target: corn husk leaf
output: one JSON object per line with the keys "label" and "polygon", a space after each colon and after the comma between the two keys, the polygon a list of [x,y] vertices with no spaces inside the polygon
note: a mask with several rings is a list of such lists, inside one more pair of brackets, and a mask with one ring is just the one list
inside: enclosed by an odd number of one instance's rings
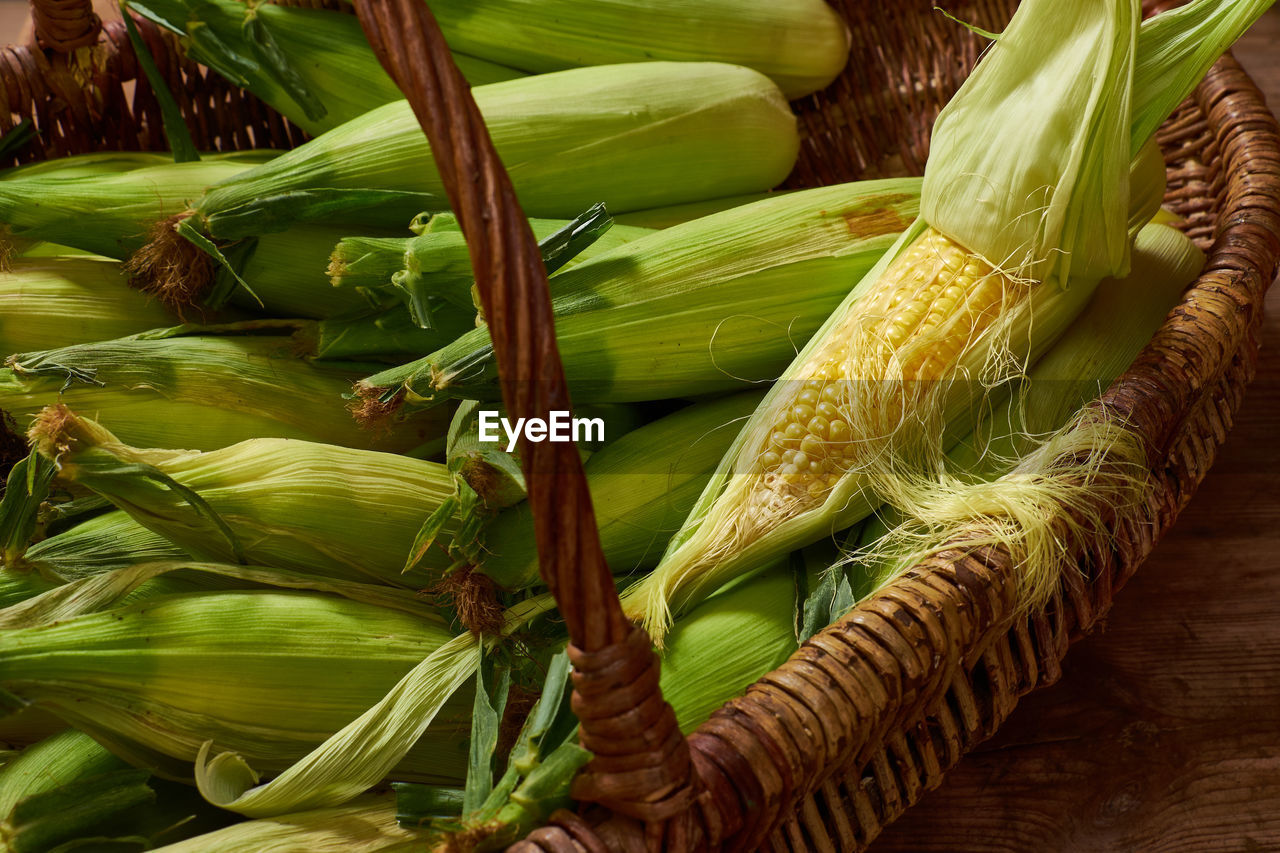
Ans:
{"label": "corn husk leaf", "polygon": [[[281,6],[267,3],[248,5],[230,0],[147,0],[125,5],[182,36],[186,56],[219,72],[229,81],[252,92],[310,134],[317,135],[376,107],[404,97],[376,58],[355,16],[322,9]],[[521,72],[471,57],[456,56],[460,68],[473,86],[525,76]]]}
{"label": "corn husk leaf", "polygon": [[708,60],[751,67],[771,77],[791,99],[822,89],[844,68],[850,40],[844,23],[827,4],[816,0],[714,0],[679,4],[642,0],[548,0],[532,5],[514,0],[434,0],[432,10],[453,48],[533,72],[547,72],[576,66],[659,60],[699,61]]}
{"label": "corn husk leaf", "polygon": [[444,431],[443,417],[405,422],[390,434],[365,431],[351,420],[344,399],[360,363],[312,363],[299,355],[311,348],[311,341],[295,334],[310,329],[304,322],[259,322],[208,327],[171,327],[113,340],[13,356],[0,375],[0,406],[24,426],[43,406],[63,402],[94,413],[124,440],[145,446],[179,446],[213,450],[257,435],[309,439],[356,447],[411,448]]}
{"label": "corn husk leaf", "polygon": [[[0,223],[6,224],[15,236],[58,243],[120,260],[127,257],[146,242],[153,224],[183,212],[212,185],[257,166],[277,156],[272,150],[207,155],[197,162],[152,164],[130,169],[119,169],[120,155],[105,159],[93,154],[53,161],[63,165],[39,170],[20,170],[0,182]],[[96,168],[105,163],[102,174]]]}
{"label": "corn husk leaf", "polygon": [[[0,686],[21,699],[56,712],[131,762],[171,778],[190,778],[191,766],[205,743],[235,752],[268,772],[285,768],[384,695],[414,665],[450,640],[446,628],[420,615],[313,593],[254,590],[250,592],[205,592],[144,598],[133,604],[0,633]],[[449,725],[440,725],[416,746],[398,770],[401,778],[440,782],[460,781],[467,759]],[[464,692],[446,712],[446,719],[466,719],[471,697]],[[102,584],[98,577],[77,583]]]}
{"label": "corn husk leaf", "polygon": [[23,257],[0,273],[0,351],[5,355],[111,339],[173,324],[173,319],[157,302],[130,288],[118,264],[106,259],[90,257],[58,257],[37,259]]}
{"label": "corn husk leaf", "polygon": [[390,795],[370,795],[357,798],[342,806],[298,812],[271,818],[243,822],[156,849],[155,853],[258,853],[268,849],[276,853],[373,853],[399,843],[410,843],[420,848],[430,838],[426,834],[401,827],[397,821],[395,798]]}
{"label": "corn husk leaf", "polygon": [[[211,452],[144,449],[123,445],[106,429],[63,408],[44,412],[32,433],[42,454],[57,461],[60,481],[93,490],[130,514],[134,520],[200,559],[281,567],[323,576],[403,585],[424,584],[430,575],[401,575],[407,553],[423,518],[454,493],[452,477],[444,465],[397,455],[292,440],[254,439]],[[449,558],[443,547],[434,559],[419,561],[420,571],[447,566]],[[445,523],[444,538],[456,531],[456,523]],[[305,504],[285,498],[305,495]]]}
{"label": "corn husk leaf", "polygon": [[[230,752],[214,753],[212,741],[203,746],[196,767],[197,786],[211,803],[255,818],[298,810],[336,805],[358,796],[386,775],[422,735],[451,696],[470,680],[479,665],[485,641],[467,633],[444,644],[413,669],[379,702],[269,784],[259,784],[259,776],[243,756]],[[555,606],[549,595],[522,602],[506,612],[504,633],[512,631]]]}

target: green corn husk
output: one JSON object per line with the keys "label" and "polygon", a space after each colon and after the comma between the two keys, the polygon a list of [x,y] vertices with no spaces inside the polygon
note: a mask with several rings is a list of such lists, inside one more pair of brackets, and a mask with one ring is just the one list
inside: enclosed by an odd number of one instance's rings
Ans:
{"label": "green corn husk", "polygon": [[[991,497],[999,494],[989,485],[1015,469],[1072,420],[1082,407],[1099,396],[1133,361],[1160,326],[1186,286],[1194,280],[1204,263],[1204,254],[1180,232],[1165,225],[1151,224],[1136,235],[1129,277],[1103,280],[1083,313],[1022,380],[1016,393],[981,421],[972,434],[961,440],[947,455],[946,472],[964,485],[960,494],[972,509],[961,515],[938,513],[936,521],[943,531],[931,530],[928,538],[945,537],[968,514],[980,518],[979,506],[991,506]],[[880,541],[906,519],[887,506],[863,527],[856,540],[867,556],[848,571],[859,580],[859,598],[879,588],[924,555],[928,548],[914,524],[897,530],[895,539]],[[1022,470],[1022,478],[1035,477],[1035,470]]]}
{"label": "green corn husk", "polygon": [[333,317],[317,323],[314,350],[316,359],[343,361],[382,361],[401,363],[446,346],[475,327],[475,314],[452,306],[432,309],[431,328],[421,328],[402,305],[362,314]]}
{"label": "green corn husk", "polygon": [[784,194],[789,191],[782,190],[766,193],[754,193],[704,201],[693,202],[633,212],[616,216],[615,220],[617,224],[654,229],[663,229]]}
{"label": "green corn husk", "polygon": [[[254,439],[211,452],[138,449],[120,443],[106,429],[61,407],[44,411],[31,434],[41,454],[57,460],[59,481],[90,490],[108,499],[142,525],[197,558],[293,569],[307,574],[424,587],[451,562],[443,546],[421,561],[415,573],[401,574],[422,521],[454,494],[453,478],[445,466],[419,459],[295,440]],[[440,533],[445,546],[457,524],[447,518]]]}
{"label": "green corn husk", "polygon": [[155,301],[130,288],[117,262],[91,257],[56,257],[45,259],[19,259],[0,275],[0,350],[4,355],[41,349],[55,348],[120,337],[172,324],[173,318]]}
{"label": "green corn husk", "polygon": [[[18,564],[22,570],[36,572],[44,578],[70,581],[123,568],[141,562],[189,559],[190,555],[161,535],[144,527],[123,511],[113,511],[95,517],[29,547]],[[15,573],[5,571],[1,578]]]}
{"label": "green corn husk", "polygon": [[144,168],[169,165],[175,161],[171,152],[127,151],[103,151],[27,163],[0,171],[0,181],[41,177],[72,178],[97,177]]}
{"label": "green corn husk", "polygon": [[172,327],[114,340],[14,356],[0,375],[0,407],[23,426],[43,407],[60,401],[95,415],[123,440],[140,446],[214,449],[254,437],[300,438],[350,446],[406,450],[443,434],[447,421],[443,416],[406,421],[385,435],[361,429],[351,418],[343,398],[361,369],[359,362],[317,364],[298,356],[315,342],[293,333],[310,328],[297,322],[262,322],[209,327]]}
{"label": "green corn husk", "polygon": [[423,832],[401,827],[397,821],[395,795],[366,795],[341,806],[294,813],[272,818],[247,821],[155,849],[155,853],[258,853],[267,849],[275,853],[374,853],[393,845],[411,843],[414,849],[425,850],[430,836]]}
{"label": "green corn husk", "polygon": [[269,161],[279,153],[272,151],[250,151],[208,155],[195,162],[153,164],[156,155],[139,156],[140,168],[120,169],[126,155],[84,155],[52,161],[39,171],[24,166],[0,183],[0,220],[16,238],[54,242],[115,259],[126,258],[145,244],[154,225],[183,212],[211,186]]}
{"label": "green corn husk", "polygon": [[339,242],[350,234],[350,229],[334,226],[307,224],[276,233],[265,234],[247,241],[228,254],[248,288],[239,287],[232,281],[214,289],[206,298],[204,294],[191,294],[190,302],[215,308],[224,301],[222,288],[231,303],[245,309],[280,317],[328,318],[368,312],[386,302],[386,297],[330,286],[327,268],[329,256]]}
{"label": "green corn husk", "polygon": [[[846,294],[849,282],[869,270],[917,212],[919,180],[893,178],[790,193],[662,231],[598,256],[558,275],[553,293],[558,347],[575,402],[634,401],[714,393],[772,379],[794,355],[796,344],[812,334]],[[481,327],[426,358],[364,379],[358,391],[367,400],[387,401],[402,394],[410,408],[455,396],[486,400],[499,399],[497,372],[487,329]]]}
{"label": "green corn husk", "polygon": [[[379,63],[355,15],[327,10],[283,6],[267,3],[247,5],[236,0],[147,0],[125,4],[182,36],[186,56],[217,71],[234,84],[247,89],[314,137],[379,105],[403,99],[403,95]],[[455,61],[472,86],[524,77],[526,73],[483,60],[455,54]]]}
{"label": "green corn husk", "polygon": [[[425,618],[426,610],[409,612],[313,593],[258,590],[150,596],[133,604],[0,632],[0,686],[22,700],[57,713],[133,764],[173,779],[191,779],[193,762],[205,743],[237,753],[265,772],[281,771],[374,704],[408,671],[451,638],[444,626]],[[459,782],[467,762],[455,726],[464,727],[472,699],[465,689],[447,704],[441,721],[423,737],[396,770],[396,777],[446,784]]]}
{"label": "green corn husk", "polygon": [[[796,122],[781,94],[767,79],[747,69],[712,63],[646,63],[566,71],[480,87],[473,93],[528,216],[569,219],[602,201],[615,213],[768,189],[782,181],[794,164],[798,149]],[[381,204],[379,214],[403,223],[425,209],[445,209],[445,194],[421,128],[406,101],[377,108],[252,171],[220,183],[196,203],[196,223],[209,238],[234,239],[249,231],[237,209],[253,208],[264,199],[307,190],[393,191],[406,200]]]}
{"label": "green corn husk", "polygon": [[[412,306],[412,294],[426,294],[465,310],[473,308],[472,286],[474,277],[465,239],[454,214],[437,214],[416,219],[411,227],[418,236],[407,238],[374,238],[354,237],[342,239],[333,248],[328,268],[331,284],[338,289],[360,289],[390,293],[401,292]],[[564,265],[568,268],[654,233],[650,229],[615,224]],[[530,219],[529,223],[536,239],[542,241],[569,225],[567,220]],[[553,290],[560,283],[557,278],[552,284]]]}
{"label": "green corn husk", "polygon": [[771,77],[791,99],[826,87],[844,69],[850,41],[844,22],[827,3],[814,0],[700,0],[675,4],[653,0],[543,0],[533,4],[516,0],[433,0],[431,7],[451,47],[531,72],[547,72],[578,66],[657,60],[716,61],[751,67]]}
{"label": "green corn husk", "polygon": [[25,797],[49,791],[82,777],[91,776],[126,768],[127,764],[112,754],[86,734],[74,729],[68,729],[29,747],[0,771],[0,821],[10,815],[15,805]]}
{"label": "green corn husk", "polygon": [[0,608],[4,608],[36,596],[53,588],[58,583],[48,580],[35,572],[27,571],[16,571],[7,569],[0,569]]}
{"label": "green corn husk", "polygon": [[39,853],[91,831],[111,816],[154,798],[154,793],[145,783],[148,772],[134,770],[84,733],[71,729],[55,735],[27,748],[0,771],[0,836],[5,850],[11,853]]}
{"label": "green corn husk", "polygon": [[[585,467],[603,551],[613,573],[620,574],[651,568],[662,554],[667,540],[685,517],[736,434],[740,420],[748,416],[762,398],[760,392],[748,392],[718,400],[694,404],[622,436],[591,457]],[[531,510],[525,502],[498,515],[484,530],[483,557],[477,568],[507,590],[517,590],[540,584]]]}
{"label": "green corn husk", "polygon": [[[1259,2],[1212,8],[1209,25],[1198,19],[1153,41],[1134,0],[1056,4],[1034,0],[1021,4],[1011,23],[937,121],[921,197],[921,217],[859,283],[782,376],[737,440],[656,570],[627,591],[625,608],[660,641],[672,615],[728,580],[856,521],[886,500],[916,515],[949,441],[967,432],[988,393],[1033,361],[1077,315],[1102,277],[1127,271],[1131,238],[1159,205],[1141,211],[1142,191],[1131,191],[1130,171],[1152,146],[1149,136],[1192,86],[1174,75],[1149,76],[1150,70],[1178,40],[1195,41],[1203,69],[1268,4]],[[1051,577],[1058,567],[1045,549],[1022,567],[1027,576]],[[1016,141],[992,147],[991,128],[1002,127]],[[1047,544],[1049,519],[1032,515],[1020,520],[1040,527]]]}
{"label": "green corn husk", "polygon": [[690,733],[728,700],[739,695],[751,684],[780,665],[797,649],[797,578],[790,566],[768,568],[759,575],[717,592],[674,623],[663,654],[660,685],[664,699],[672,705],[682,732]]}

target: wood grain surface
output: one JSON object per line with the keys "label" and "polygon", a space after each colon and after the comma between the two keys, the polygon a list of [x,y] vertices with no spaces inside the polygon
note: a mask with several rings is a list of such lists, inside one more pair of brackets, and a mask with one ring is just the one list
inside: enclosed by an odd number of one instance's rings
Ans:
{"label": "wood grain surface", "polygon": [[[1174,528],[1118,598],[1104,629],[1077,644],[1068,655],[1062,682],[1027,697],[995,738],[969,756],[872,846],[873,853],[927,853],[1126,851],[1149,853],[1199,853],[1203,851],[1280,851],[1280,477],[1280,284],[1269,291],[1259,375],[1250,388],[1236,426],[1207,479]],[[1234,51],[1265,92],[1273,110],[1280,106],[1280,7],[1272,8]]]}

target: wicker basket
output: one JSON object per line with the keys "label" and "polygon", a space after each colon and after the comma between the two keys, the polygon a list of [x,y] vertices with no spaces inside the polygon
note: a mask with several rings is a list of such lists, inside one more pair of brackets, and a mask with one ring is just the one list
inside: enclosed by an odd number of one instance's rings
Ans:
{"label": "wicker basket", "polygon": [[[657,661],[645,636],[625,621],[596,540],[590,503],[576,454],[567,445],[529,445],[525,455],[544,578],[555,593],[572,639],[575,699],[585,742],[597,754],[573,787],[579,806],[509,849],[521,851],[741,850],[860,851],[977,743],[993,734],[1026,692],[1059,679],[1066,648],[1107,613],[1113,596],[1167,530],[1207,472],[1254,372],[1263,297],[1280,259],[1280,129],[1246,74],[1227,56],[1159,133],[1168,166],[1167,204],[1186,217],[1186,230],[1209,255],[1205,270],[1137,361],[1097,404],[1128,420],[1147,446],[1153,483],[1141,507],[1111,515],[1112,547],[1063,566],[1060,586],[1047,607],[1015,620],[1014,573],[1007,552],[952,550],[921,564],[814,639],[685,739],[657,688]],[[536,247],[467,91],[422,0],[357,0],[357,11],[380,56],[423,122],[468,238],[498,357],[508,409],[523,418],[566,406],[567,396],[550,326],[550,302]],[[930,2],[891,4],[833,0],[853,29],[853,62],[831,88],[796,103],[806,141],[790,186],[809,186],[923,170],[931,121],[978,57],[981,42],[931,11]],[[37,32],[45,49],[7,48],[0,69],[10,114],[0,115],[0,129],[33,115],[43,139],[21,156],[39,159],[101,148],[163,148],[157,104],[143,80],[129,103],[122,84],[135,78],[136,66],[119,24],[99,29],[86,0],[35,0]],[[144,34],[187,117],[197,144],[207,150],[292,145],[303,136],[263,105],[174,54],[172,41],[143,23]],[[981,26],[998,30],[1011,13],[1015,0],[969,0],[950,10]]]}

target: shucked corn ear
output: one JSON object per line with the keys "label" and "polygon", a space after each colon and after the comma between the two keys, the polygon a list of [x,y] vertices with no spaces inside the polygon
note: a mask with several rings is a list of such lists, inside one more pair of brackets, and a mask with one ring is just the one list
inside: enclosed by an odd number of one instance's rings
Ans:
{"label": "shucked corn ear", "polygon": [[[376,107],[404,97],[377,60],[355,16],[328,10],[284,6],[267,3],[247,5],[236,0],[148,0],[137,10],[183,37],[185,55],[215,70],[235,84],[247,89],[312,135],[317,135]],[[482,60],[454,54],[461,71],[474,86],[522,77],[524,73]]]}
{"label": "shucked corn ear", "polygon": [[[444,626],[409,613],[341,598],[310,593],[255,590],[251,592],[208,592],[152,597],[108,611],[0,631],[0,686],[20,699],[56,713],[131,762],[170,778],[189,779],[197,753],[205,742],[240,754],[266,773],[283,769],[377,702],[398,679],[451,637]],[[467,760],[459,741],[472,700],[464,688],[400,765],[396,776],[447,784],[460,782]]]}
{"label": "shucked corn ear", "polygon": [[[687,514],[745,419],[762,398],[759,392],[747,392],[716,400],[696,403],[619,437],[586,461],[585,468],[604,554],[615,575],[652,567],[663,552],[667,541]],[[505,589],[518,590],[540,583],[531,512],[528,503],[522,503],[498,515],[484,530],[483,558],[478,568]]]}
{"label": "shucked corn ear", "polygon": [[266,162],[278,154],[271,150],[208,155],[196,162],[154,164],[154,155],[139,155],[140,168],[120,169],[122,154],[105,160],[97,155],[84,155],[53,161],[41,170],[19,169],[8,180],[0,180],[0,220],[15,237],[52,242],[122,260],[146,243],[155,224],[187,209],[210,186]]}
{"label": "shucked corn ear", "polygon": [[[981,523],[984,515],[1012,515],[1020,503],[1038,500],[1037,492],[1024,486],[1037,481],[1043,489],[1048,472],[1037,464],[1036,455],[1047,441],[1052,446],[1057,432],[1072,422],[1081,406],[1098,397],[1132,362],[1159,327],[1180,294],[1201,270],[1205,256],[1180,232],[1165,225],[1151,224],[1142,229],[1135,239],[1129,276],[1104,280],[1081,315],[1019,383],[1017,391],[980,421],[973,433],[960,441],[947,455],[945,474],[938,479],[927,524],[904,518],[886,506],[863,527],[858,538],[866,554],[856,568],[867,577],[861,577],[863,592],[877,588],[946,540],[964,523]],[[1060,507],[1034,504],[1024,509],[1052,518],[1064,511]],[[1024,586],[1033,589],[1056,578],[1025,574]],[[1107,484],[1095,478],[1090,485],[1100,490]],[[1061,499],[1062,495],[1046,488],[1045,494]],[[1113,498],[1118,505],[1124,497],[1116,491]]]}
{"label": "shucked corn ear", "polygon": [[[792,364],[748,423],[655,572],[628,590],[626,608],[660,640],[675,612],[741,572],[848,525],[886,499],[912,513],[923,473],[935,469],[957,422],[995,384],[1033,359],[1068,325],[1103,276],[1127,271],[1131,235],[1155,210],[1135,214],[1129,180],[1131,162],[1148,145],[1148,137],[1190,89],[1173,77],[1149,78],[1141,71],[1140,53],[1155,63],[1179,36],[1204,45],[1202,22],[1139,44],[1140,11],[1136,0],[1056,3],[1026,2],[936,122],[922,193],[921,218],[854,290]],[[1203,54],[1204,66],[1240,32],[1227,27]],[[992,147],[991,127],[1005,127],[1015,138]],[[1230,14],[1201,3],[1220,19]]]}
{"label": "shucked corn ear", "polygon": [[[819,326],[847,292],[849,281],[868,271],[918,212],[918,179],[895,179],[856,183],[786,194],[660,231],[590,259],[556,276],[553,291],[557,342],[575,401],[631,401],[713,393],[773,378],[794,354],[796,345]],[[409,405],[456,396],[478,399],[498,399],[497,373],[487,328],[479,328],[424,359],[365,379],[358,390],[364,398],[384,401],[402,394]]]}
{"label": "shucked corn ear", "polygon": [[359,428],[347,412],[344,399],[359,363],[314,364],[296,353],[312,343],[292,335],[299,325],[263,322],[215,327],[174,327],[118,339],[13,356],[0,374],[0,406],[23,427],[42,407],[61,401],[95,415],[123,440],[142,446],[177,446],[211,450],[257,436],[311,439],[352,446],[407,450],[443,434],[444,418],[409,420],[384,436]]}
{"label": "shucked corn ear", "polygon": [[712,60],[751,67],[771,77],[791,99],[825,88],[844,67],[850,39],[842,19],[823,0],[689,0],[677,4],[664,0],[544,0],[535,4],[516,0],[433,0],[431,8],[451,46],[459,50],[529,71],[544,72],[577,66],[657,60]]}
{"label": "shucked corn ear", "polygon": [[[528,216],[571,219],[601,201],[614,213],[768,189],[781,182],[794,164],[798,149],[796,121],[784,99],[769,80],[748,69],[714,63],[642,63],[566,71],[478,87],[473,93]],[[218,218],[262,198],[309,189],[386,190],[430,194],[446,207],[442,185],[422,130],[407,103],[400,101],[377,108],[285,154],[275,162],[221,183],[195,204],[197,219],[209,236],[221,239]],[[427,208],[420,196],[412,196],[401,220],[406,221]]]}
{"label": "shucked corn ear", "polygon": [[[444,546],[418,564],[419,573],[401,576],[408,553],[424,520],[454,492],[453,479],[444,465],[401,456],[294,440],[254,439],[211,452],[141,449],[121,444],[106,429],[59,406],[43,411],[32,428],[32,439],[42,454],[57,461],[59,481],[92,490],[132,516],[134,520],[197,558],[287,568],[310,574],[402,585],[425,586],[433,579],[422,571],[445,568],[449,563]],[[457,526],[446,519],[441,532],[443,546]]]}
{"label": "shucked corn ear", "polygon": [[171,324],[174,320],[157,302],[130,288],[117,263],[104,259],[88,257],[53,257],[34,259],[18,259],[6,270],[0,272],[0,351],[4,355],[66,346],[120,337]]}

